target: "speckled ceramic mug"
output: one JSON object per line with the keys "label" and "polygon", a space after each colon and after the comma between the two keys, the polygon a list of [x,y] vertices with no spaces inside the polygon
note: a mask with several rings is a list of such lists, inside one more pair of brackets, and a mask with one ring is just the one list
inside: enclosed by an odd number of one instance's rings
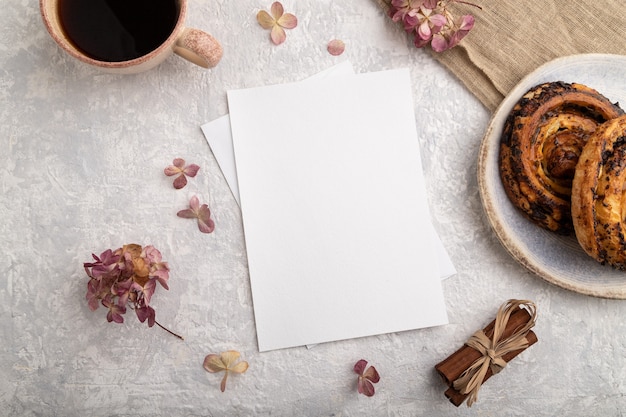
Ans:
{"label": "speckled ceramic mug", "polygon": [[107,72],[126,74],[139,73],[150,69],[158,65],[173,53],[178,55],[204,68],[214,67],[220,61],[223,52],[220,44],[209,34],[201,30],[186,27],[185,22],[187,11],[187,0],[174,0],[177,11],[174,26],[169,36],[154,49],[147,53],[136,58],[118,61],[101,60],[93,57],[80,48],[76,44],[68,35],[61,21],[60,14],[60,3],[64,0],[40,0],[40,7],[42,18],[49,33],[57,44],[70,55],[82,62]]}

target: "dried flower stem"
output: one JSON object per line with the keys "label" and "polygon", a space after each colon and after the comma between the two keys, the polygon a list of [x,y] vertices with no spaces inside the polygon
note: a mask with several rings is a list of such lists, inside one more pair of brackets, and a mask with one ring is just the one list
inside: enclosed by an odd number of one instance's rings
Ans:
{"label": "dried flower stem", "polygon": [[457,3],[463,4],[475,7],[481,10],[482,10],[482,8],[481,6],[467,1],[459,0],[453,0]]}
{"label": "dried flower stem", "polygon": [[156,322],[156,319],[154,323],[167,332],[176,337],[182,340],[185,338],[175,333],[162,325],[157,321]]}

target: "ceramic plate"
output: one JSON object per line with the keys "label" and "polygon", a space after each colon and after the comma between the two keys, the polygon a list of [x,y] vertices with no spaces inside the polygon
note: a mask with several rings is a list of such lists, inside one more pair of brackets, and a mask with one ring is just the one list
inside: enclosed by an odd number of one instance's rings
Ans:
{"label": "ceramic plate", "polygon": [[540,67],[522,80],[503,101],[492,117],[480,147],[478,166],[478,177],[481,199],[487,216],[498,238],[511,255],[526,268],[552,284],[587,295],[609,298],[626,299],[626,272],[601,265],[583,251],[574,237],[563,237],[536,226],[520,214],[507,197],[499,176],[498,160],[500,137],[507,116],[520,97],[536,84],[552,81],[577,82],[593,88],[614,102],[619,102],[626,110],[626,56],[598,54],[584,54],[559,58]]}

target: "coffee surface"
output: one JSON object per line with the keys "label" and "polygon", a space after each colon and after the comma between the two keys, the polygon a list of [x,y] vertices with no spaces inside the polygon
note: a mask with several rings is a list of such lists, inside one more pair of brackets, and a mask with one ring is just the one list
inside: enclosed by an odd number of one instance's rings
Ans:
{"label": "coffee surface", "polygon": [[178,19],[178,9],[176,5],[176,0],[59,0],[59,16],[63,29],[75,46],[90,57],[101,61],[116,62],[131,60],[147,54],[154,50],[166,40],[172,32]]}

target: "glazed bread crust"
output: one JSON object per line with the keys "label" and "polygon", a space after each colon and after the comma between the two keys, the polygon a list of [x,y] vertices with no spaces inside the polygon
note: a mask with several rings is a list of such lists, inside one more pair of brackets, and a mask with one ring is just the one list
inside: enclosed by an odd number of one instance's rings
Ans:
{"label": "glazed bread crust", "polygon": [[581,154],[572,187],[572,217],[577,239],[582,248],[592,257],[603,264],[609,264],[618,269],[626,270],[626,240],[624,235],[626,208],[626,116],[620,116],[601,125],[589,139]]}
{"label": "glazed bread crust", "polygon": [[530,89],[516,104],[507,118],[501,139],[499,160],[500,174],[506,192],[510,200],[528,218],[537,225],[560,234],[569,235],[574,231],[571,216],[571,187],[579,157],[589,137],[600,124],[623,114],[623,110],[595,90],[584,85],[557,81],[538,85]]}

